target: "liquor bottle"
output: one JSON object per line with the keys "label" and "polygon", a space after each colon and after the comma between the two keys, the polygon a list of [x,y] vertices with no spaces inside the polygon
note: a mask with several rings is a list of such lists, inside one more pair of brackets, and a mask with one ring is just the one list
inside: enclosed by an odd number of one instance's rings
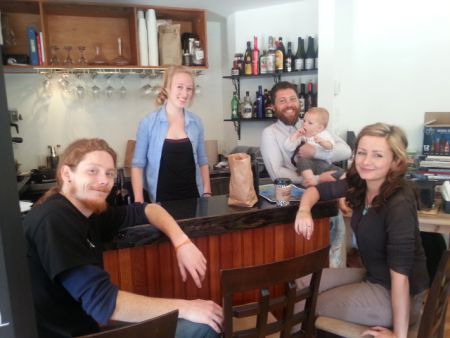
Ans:
{"label": "liquor bottle", "polygon": [[249,95],[249,91],[246,91],[246,95],[244,98],[243,108],[242,113],[242,117],[246,119],[252,118],[252,111],[253,109],[251,100]]}
{"label": "liquor bottle", "polygon": [[258,91],[256,91],[255,94],[255,99],[253,103],[252,112],[252,118],[257,118],[257,113],[258,97]]}
{"label": "liquor bottle", "polygon": [[315,50],[314,49],[314,38],[310,37],[308,37],[308,45],[305,60],[305,70],[310,70],[314,69]]}
{"label": "liquor bottle", "polygon": [[302,120],[304,118],[306,103],[306,102],[305,84],[301,83],[300,85],[299,102],[299,116]]}
{"label": "liquor bottle", "polygon": [[245,67],[244,74],[247,75],[252,75],[252,54],[251,45],[250,41],[247,41],[247,48],[244,55],[244,61]]}
{"label": "liquor bottle", "polygon": [[265,100],[265,109],[264,107],[265,113],[265,118],[273,118],[274,115],[273,110],[273,105],[270,94],[269,94],[267,89],[266,88],[264,92]]}
{"label": "liquor bottle", "polygon": [[282,37],[279,38],[279,39],[277,48],[275,52],[275,70],[278,71],[282,72],[284,68],[284,64],[285,50],[282,40]]}
{"label": "liquor bottle", "polygon": [[264,119],[264,115],[263,96],[262,87],[260,84],[258,87],[258,90],[256,98],[256,118],[262,119],[263,117]]}
{"label": "liquor bottle", "polygon": [[268,45],[267,64],[267,73],[274,73],[275,71],[275,63],[276,55],[274,45],[273,37],[271,36],[269,36]]}
{"label": "liquor bottle", "polygon": [[239,106],[239,100],[237,96],[236,91],[235,92],[234,90],[233,95],[231,102],[231,119],[238,119],[239,117],[239,112],[238,114]]}
{"label": "liquor bottle", "polygon": [[287,51],[284,62],[284,71],[286,72],[290,72],[293,70],[292,67],[293,63],[292,46],[291,42],[288,42],[287,49]]}
{"label": "liquor bottle", "polygon": [[294,68],[296,71],[300,71],[304,69],[304,62],[305,56],[304,43],[303,39],[300,37],[298,37],[298,43],[297,50],[296,54],[294,58]]}
{"label": "liquor bottle", "polygon": [[261,40],[261,48],[262,52],[259,59],[259,66],[260,74],[265,74],[268,72],[267,69],[267,51],[264,47],[264,35]]}
{"label": "liquor bottle", "polygon": [[238,61],[236,59],[233,61],[233,65],[231,71],[231,75],[234,76],[239,76],[240,74],[240,70],[238,65]]}
{"label": "liquor bottle", "polygon": [[257,41],[257,36],[254,36],[254,44],[252,52],[252,75],[258,75],[259,73],[259,51]]}
{"label": "liquor bottle", "polygon": [[200,45],[200,41],[199,40],[195,40],[194,43],[194,49],[193,60],[193,64],[199,66],[204,64],[204,53],[203,49]]}

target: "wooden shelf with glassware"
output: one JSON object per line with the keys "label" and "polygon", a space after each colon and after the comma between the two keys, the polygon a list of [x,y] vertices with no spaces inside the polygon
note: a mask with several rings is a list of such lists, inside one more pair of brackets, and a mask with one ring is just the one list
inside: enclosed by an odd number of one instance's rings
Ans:
{"label": "wooden shelf with glassware", "polygon": [[[0,1],[0,8],[2,19],[2,30],[4,43],[3,54],[5,59],[12,58],[19,64],[23,55],[30,57],[29,38],[28,28],[33,27],[38,36],[41,31],[41,48],[45,56],[43,61],[31,65],[29,59],[26,66],[15,65],[11,59],[5,66],[5,72],[25,72],[44,71],[48,69],[76,71],[81,70],[85,71],[101,69],[121,69],[129,71],[142,72],[148,70],[162,71],[165,66],[142,66],[139,53],[138,12],[154,9],[157,20],[166,20],[171,23],[180,25],[180,36],[184,33],[191,33],[198,38],[204,53],[204,60],[202,65],[197,65],[192,68],[200,71],[208,68],[207,51],[206,21],[205,10],[162,7],[151,7],[142,5],[124,4],[98,4],[78,2],[67,2],[38,0],[30,1]],[[83,56],[87,63],[79,62]]]}

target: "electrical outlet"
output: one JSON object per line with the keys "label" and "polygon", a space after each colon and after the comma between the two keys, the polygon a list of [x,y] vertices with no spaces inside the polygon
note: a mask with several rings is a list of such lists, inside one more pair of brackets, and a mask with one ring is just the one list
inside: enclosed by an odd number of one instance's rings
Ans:
{"label": "electrical outlet", "polygon": [[10,115],[10,119],[12,123],[15,123],[19,121],[20,117],[20,115],[17,110],[13,109],[12,110],[8,110],[8,111]]}

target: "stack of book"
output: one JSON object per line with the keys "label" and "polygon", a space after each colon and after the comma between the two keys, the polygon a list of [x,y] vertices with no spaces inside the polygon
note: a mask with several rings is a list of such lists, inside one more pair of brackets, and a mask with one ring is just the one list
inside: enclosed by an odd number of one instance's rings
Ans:
{"label": "stack of book", "polygon": [[432,180],[443,181],[450,180],[450,156],[426,156],[425,159],[419,162],[419,170],[416,171],[417,174],[421,174],[427,176],[428,180]]}
{"label": "stack of book", "polygon": [[27,31],[29,46],[29,50],[30,64],[36,66],[41,66],[45,64],[45,51],[43,41],[43,33],[37,31],[33,26],[27,27]]}

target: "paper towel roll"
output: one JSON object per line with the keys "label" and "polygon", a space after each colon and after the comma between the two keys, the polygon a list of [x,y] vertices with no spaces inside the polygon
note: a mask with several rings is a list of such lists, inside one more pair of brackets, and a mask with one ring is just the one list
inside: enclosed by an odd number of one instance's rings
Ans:
{"label": "paper towel roll", "polygon": [[158,57],[158,36],[156,16],[154,9],[148,9],[146,12],[147,34],[148,34],[148,44],[149,66],[159,66]]}
{"label": "paper towel roll", "polygon": [[138,25],[139,41],[140,65],[143,66],[147,66],[149,65],[148,54],[148,41],[147,28],[146,21],[144,17],[138,19]]}
{"label": "paper towel roll", "polygon": [[216,140],[205,140],[205,149],[208,160],[208,163],[211,169],[218,161],[218,141]]}

